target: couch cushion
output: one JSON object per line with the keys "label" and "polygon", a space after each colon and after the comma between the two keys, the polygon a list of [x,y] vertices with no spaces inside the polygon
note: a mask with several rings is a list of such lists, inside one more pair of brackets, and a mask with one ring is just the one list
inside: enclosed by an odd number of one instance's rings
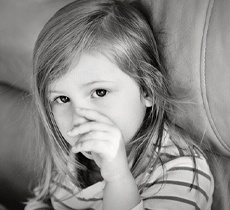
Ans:
{"label": "couch cushion", "polygon": [[30,86],[31,82],[32,70],[32,58],[34,45],[38,35],[40,31],[44,25],[48,20],[57,10],[72,0],[70,0],[2,0],[0,8],[0,32],[1,36],[0,41],[0,81],[4,81],[24,89],[28,90]]}
{"label": "couch cushion", "polygon": [[33,113],[31,105],[31,97],[26,92],[8,85],[0,84],[0,98],[1,96],[0,105],[0,143],[0,202],[10,209],[16,209],[18,210],[23,208],[23,204],[19,202],[25,202],[27,197],[30,195],[29,187],[35,180],[36,171],[40,167],[36,160],[37,158],[34,152],[36,143],[35,133],[35,127],[33,121]]}
{"label": "couch cushion", "polygon": [[166,51],[169,69],[174,82],[176,94],[180,97],[185,98],[187,102],[181,105],[177,111],[177,121],[179,125],[185,128],[205,142],[210,141],[214,144],[217,151],[223,155],[230,156],[230,96],[229,92],[230,88],[230,59],[228,59],[230,52],[230,27],[229,23],[230,17],[230,1],[220,0],[204,0],[200,1],[196,0],[187,1],[169,0],[171,1],[153,0],[142,0],[147,3],[152,10],[153,20],[154,24],[163,26],[167,38],[166,45]]}

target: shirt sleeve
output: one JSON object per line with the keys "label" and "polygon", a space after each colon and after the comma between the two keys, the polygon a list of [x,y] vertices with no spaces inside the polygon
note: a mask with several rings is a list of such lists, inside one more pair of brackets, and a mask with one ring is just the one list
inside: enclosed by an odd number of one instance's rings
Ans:
{"label": "shirt sleeve", "polygon": [[140,203],[135,207],[131,209],[133,210],[144,210],[144,208],[143,201],[140,201]]}
{"label": "shirt sleeve", "polygon": [[196,157],[194,162],[191,157],[179,157],[164,164],[164,166],[159,166],[151,175],[147,185],[141,192],[141,202],[134,208],[132,210],[154,210],[158,209],[163,210],[176,210],[180,209],[193,210],[210,210],[212,202],[212,196],[214,189],[214,180],[208,165],[206,161],[203,157]]}

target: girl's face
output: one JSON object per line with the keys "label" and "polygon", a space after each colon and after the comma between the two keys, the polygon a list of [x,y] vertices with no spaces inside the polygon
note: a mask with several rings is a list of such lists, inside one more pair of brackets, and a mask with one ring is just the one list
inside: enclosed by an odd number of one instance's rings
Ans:
{"label": "girl's face", "polygon": [[53,115],[60,132],[69,144],[73,145],[74,143],[73,139],[67,135],[68,131],[81,124],[87,122],[87,119],[81,116],[76,113],[76,108],[82,108],[96,111],[104,115],[112,121],[120,130],[126,143],[130,141],[140,127],[145,116],[146,108],[152,105],[148,99],[141,94],[138,84],[130,77],[121,70],[113,63],[109,61],[106,57],[100,54],[83,54],[75,67],[64,75],[53,82],[49,86],[49,99],[51,103]]}

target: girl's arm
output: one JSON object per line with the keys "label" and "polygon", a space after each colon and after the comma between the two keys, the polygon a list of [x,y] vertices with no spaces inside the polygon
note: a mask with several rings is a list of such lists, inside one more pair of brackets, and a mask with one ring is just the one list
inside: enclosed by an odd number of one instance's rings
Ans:
{"label": "girl's arm", "polygon": [[130,171],[127,159],[125,147],[125,143],[121,132],[118,127],[112,123],[107,117],[93,110],[88,110],[83,109],[79,110],[76,110],[78,115],[81,115],[88,119],[88,122],[73,128],[67,135],[76,139],[76,143],[73,145],[72,150],[73,153],[82,152],[91,152],[92,158],[100,168],[100,172],[106,183],[104,192],[103,201],[103,210],[129,210],[133,208],[140,203],[140,198],[136,183]]}
{"label": "girl's arm", "polygon": [[140,202],[140,197],[137,186],[133,177],[131,173],[129,172],[124,176],[119,178],[112,181],[107,181],[105,187],[103,201],[103,209],[106,210],[129,210],[133,208],[139,204]]}

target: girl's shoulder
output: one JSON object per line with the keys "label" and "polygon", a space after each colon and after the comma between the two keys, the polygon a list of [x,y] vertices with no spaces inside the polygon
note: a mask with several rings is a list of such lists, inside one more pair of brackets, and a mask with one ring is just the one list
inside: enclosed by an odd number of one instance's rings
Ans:
{"label": "girl's shoulder", "polygon": [[214,180],[208,164],[205,158],[201,157],[195,157],[195,161],[190,157],[184,156],[172,159],[162,165],[158,165],[152,172],[148,177],[147,182],[142,190],[141,195],[143,201],[144,199],[146,207],[147,206],[155,207],[149,209],[153,209],[162,208],[175,210],[178,209],[200,209],[211,210],[211,206],[213,201],[214,184]]}
{"label": "girl's shoulder", "polygon": [[196,141],[191,138],[188,134],[176,127],[171,127],[165,126],[163,134],[160,148],[157,150],[158,156],[160,160],[161,163],[165,163],[172,160],[177,159],[181,157],[190,157],[194,159],[192,160],[199,159],[205,159],[205,154],[199,147]]}
{"label": "girl's shoulder", "polygon": [[168,178],[173,179],[185,181],[192,184],[196,181],[200,180],[201,182],[206,181],[213,184],[213,178],[212,173],[210,169],[208,161],[203,153],[200,149],[195,146],[190,146],[186,145],[186,147],[181,144],[176,143],[171,139],[169,134],[166,133],[164,139],[162,146],[158,154],[158,158],[159,160],[157,165],[150,171],[148,176],[153,180],[158,180],[163,179],[161,180],[167,181]]}
{"label": "girl's shoulder", "polygon": [[155,170],[156,171],[158,170],[164,172],[164,174],[168,176],[171,172],[175,174],[180,174],[180,177],[185,177],[182,179],[190,179],[194,182],[194,177],[204,177],[210,181],[213,179],[212,176],[208,161],[206,158],[204,153],[196,146],[188,143],[180,139],[176,141],[171,137],[169,133],[166,132],[164,138],[161,150],[159,152],[159,163]]}
{"label": "girl's shoulder", "polygon": [[[164,203],[166,209],[176,209],[180,208],[185,209],[211,209],[211,205],[213,200],[214,180],[208,162],[202,152],[195,147],[191,149],[179,146],[172,141],[169,136],[165,135],[165,140],[159,153],[159,162],[156,167],[153,168],[152,171],[145,175],[146,178],[144,182],[145,188],[143,188],[141,195],[146,202],[146,205],[157,207],[163,203]],[[172,204],[176,208],[172,208]]]}

